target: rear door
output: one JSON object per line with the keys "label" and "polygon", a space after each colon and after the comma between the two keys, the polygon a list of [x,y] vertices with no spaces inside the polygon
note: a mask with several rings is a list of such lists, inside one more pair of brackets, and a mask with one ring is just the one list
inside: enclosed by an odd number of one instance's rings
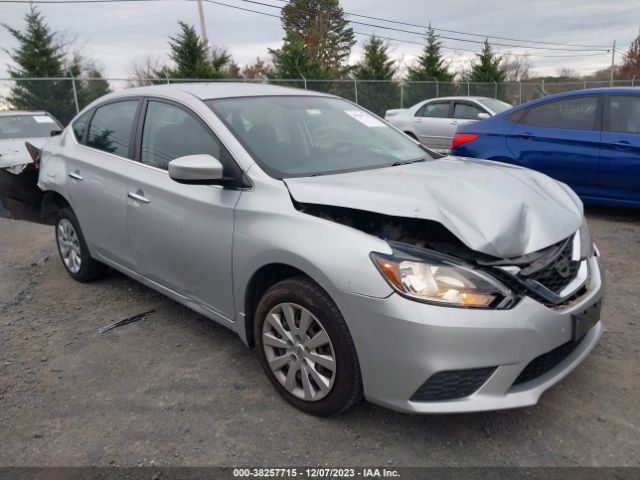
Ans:
{"label": "rear door", "polygon": [[598,95],[581,95],[550,101],[535,105],[526,110],[517,126],[510,131],[507,137],[507,145],[514,157],[515,163],[539,171],[568,184],[580,195],[592,195],[597,190],[598,166],[600,152],[602,97]]}
{"label": "rear door", "polygon": [[442,150],[449,151],[451,142],[456,126],[452,125],[451,112],[451,102],[447,100],[434,100],[426,103],[416,112],[412,122],[413,129],[418,137],[419,141],[427,147],[437,150]]}
{"label": "rear door", "polygon": [[125,223],[125,191],[124,172],[132,164],[133,152],[133,132],[141,101],[135,98],[118,100],[104,104],[74,122],[73,129],[77,141],[70,140],[61,153],[53,154],[63,156],[67,177],[67,188],[71,205],[78,219],[86,240],[93,254],[99,259],[105,259],[127,268],[134,266]]}
{"label": "rear door", "polygon": [[606,95],[605,100],[605,110],[598,174],[598,184],[600,191],[600,196],[623,200],[640,201],[640,95]]}
{"label": "rear door", "polygon": [[232,248],[234,217],[234,208],[240,196],[240,190],[207,185],[188,185],[175,182],[168,176],[168,163],[178,157],[197,154],[210,154],[222,162],[225,177],[237,178],[242,173],[228,151],[217,137],[197,115],[182,105],[164,100],[147,99],[144,106],[144,116],[139,123],[136,158],[140,161],[127,173],[126,192],[127,201],[126,212],[127,231],[135,252],[136,270],[147,278],[227,319],[233,318],[232,263]]}

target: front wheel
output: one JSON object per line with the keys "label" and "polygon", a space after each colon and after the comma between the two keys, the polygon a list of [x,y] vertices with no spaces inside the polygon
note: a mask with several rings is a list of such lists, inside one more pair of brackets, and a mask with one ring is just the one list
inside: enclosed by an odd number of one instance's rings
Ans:
{"label": "front wheel", "polygon": [[103,276],[106,272],[106,266],[95,260],[91,257],[76,216],[70,208],[64,208],[60,211],[56,225],[56,240],[60,256],[64,266],[71,277],[80,282],[86,282]]}
{"label": "front wheel", "polygon": [[305,277],[296,277],[279,282],[270,288],[263,296],[256,311],[254,330],[254,335],[263,367],[272,384],[287,401],[304,412],[322,416],[332,415],[346,410],[362,398],[362,384],[360,370],[354,344],[343,317],[334,302],[322,288]]}

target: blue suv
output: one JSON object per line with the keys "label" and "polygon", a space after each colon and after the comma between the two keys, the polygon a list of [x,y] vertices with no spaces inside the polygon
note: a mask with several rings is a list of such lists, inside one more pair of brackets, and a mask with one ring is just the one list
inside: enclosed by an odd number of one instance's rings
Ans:
{"label": "blue suv", "polygon": [[483,121],[459,126],[452,142],[452,154],[499,161],[518,165],[540,171],[569,185],[585,202],[627,206],[640,206],[640,88],[603,88],[570,92],[542,98],[516,107]]}

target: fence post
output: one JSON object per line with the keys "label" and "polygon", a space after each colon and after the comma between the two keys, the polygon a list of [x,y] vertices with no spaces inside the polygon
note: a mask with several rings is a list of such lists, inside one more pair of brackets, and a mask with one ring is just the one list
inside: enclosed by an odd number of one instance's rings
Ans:
{"label": "fence post", "polygon": [[439,97],[439,83],[437,79],[435,79],[436,87],[436,97]]}
{"label": "fence post", "polygon": [[467,96],[470,96],[470,85],[469,81],[465,82],[467,83]]}
{"label": "fence post", "polygon": [[632,79],[631,84],[632,88],[634,85],[635,75]]}
{"label": "fence post", "polygon": [[357,80],[358,79],[354,78],[354,87],[355,99],[355,103],[358,104],[358,93],[357,84]]}
{"label": "fence post", "polygon": [[307,90],[307,81],[305,77],[301,74],[300,74],[304,82],[304,89]]}
{"label": "fence post", "polygon": [[79,106],[77,92],[75,81],[75,78],[71,70],[68,70],[69,74],[71,78],[74,100],[76,111],[76,113],[79,113]]}
{"label": "fence post", "polygon": [[494,98],[498,99],[498,85],[496,81],[494,81]]}
{"label": "fence post", "polygon": [[522,104],[522,81],[519,81],[519,104]]}
{"label": "fence post", "polygon": [[404,108],[404,82],[401,82],[400,85],[400,108]]}

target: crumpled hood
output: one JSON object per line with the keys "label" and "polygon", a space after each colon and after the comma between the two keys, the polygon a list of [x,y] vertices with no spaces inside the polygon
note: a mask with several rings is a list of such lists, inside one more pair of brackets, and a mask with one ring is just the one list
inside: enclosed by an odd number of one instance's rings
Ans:
{"label": "crumpled hood", "polygon": [[0,168],[8,168],[31,163],[32,160],[25,146],[25,142],[28,142],[41,149],[49,139],[49,137],[37,137],[35,138],[30,138],[8,139],[0,140]]}
{"label": "crumpled hood", "polygon": [[440,159],[394,167],[324,176],[284,179],[293,198],[298,202],[343,207],[374,212],[394,216],[426,219],[439,222],[473,250],[502,258],[516,257],[542,249],[568,237],[582,225],[583,219],[582,203],[569,187],[542,174],[528,169],[496,162],[448,156]]}

